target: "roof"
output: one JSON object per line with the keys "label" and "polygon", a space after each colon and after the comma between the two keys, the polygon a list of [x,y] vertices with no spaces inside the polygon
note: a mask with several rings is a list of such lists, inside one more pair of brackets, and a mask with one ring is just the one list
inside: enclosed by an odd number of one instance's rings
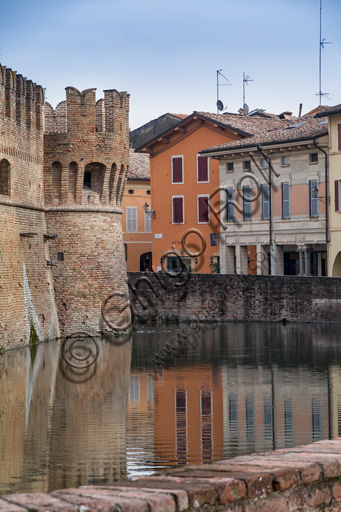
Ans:
{"label": "roof", "polygon": [[314,116],[317,118],[324,117],[334,115],[341,114],[341,104],[339,104],[332,107],[323,107],[324,110],[323,110]]}
{"label": "roof", "polygon": [[313,117],[299,118],[301,119],[294,118],[290,120],[282,120],[280,125],[270,128],[271,122],[263,130],[261,129],[254,134],[247,138],[205,149],[201,153],[219,152],[238,149],[250,148],[259,145],[270,145],[288,143],[292,143],[301,141],[310,140],[326,135],[329,132],[327,126]]}
{"label": "roof", "polygon": [[130,149],[130,159],[129,170],[127,180],[141,180],[146,181],[150,180],[150,159],[148,154],[140,153],[135,153],[133,149]]}
{"label": "roof", "polygon": [[179,119],[184,119],[189,116],[187,115],[189,114],[178,114],[170,113],[168,114],[174,117],[181,118]]}
{"label": "roof", "polygon": [[162,133],[160,133],[145,143],[136,148],[136,151],[140,151],[154,144],[161,138],[170,135],[173,131],[185,126],[198,118],[212,123],[216,125],[220,126],[244,137],[248,137],[264,129],[273,129],[280,126],[292,123],[294,118],[290,120],[284,119],[280,119],[278,115],[272,114],[268,114],[264,112],[255,113],[252,115],[244,115],[237,113],[230,113],[218,114],[198,111],[194,111],[191,115],[187,116],[175,126],[169,128]]}

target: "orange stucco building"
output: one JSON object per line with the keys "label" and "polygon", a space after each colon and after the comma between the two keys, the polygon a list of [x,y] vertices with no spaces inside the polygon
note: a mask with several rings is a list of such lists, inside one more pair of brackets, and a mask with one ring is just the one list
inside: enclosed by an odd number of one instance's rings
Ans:
{"label": "orange stucco building", "polygon": [[143,206],[147,204],[150,205],[151,201],[149,159],[147,155],[134,153],[134,151],[130,149],[130,163],[126,187],[122,202],[122,207],[124,211],[122,218],[122,225],[127,271],[144,271],[150,268],[152,256],[152,218],[150,209]]}
{"label": "orange stucco building", "polygon": [[[210,264],[219,262],[219,223],[208,207],[207,202],[209,197],[219,186],[219,163],[199,155],[201,150],[212,145],[217,145],[243,138],[249,134],[232,124],[229,116],[195,112],[178,124],[137,149],[137,152],[149,153],[152,198],[153,264],[154,271],[168,270],[173,271],[179,268],[180,263],[174,250],[183,256],[186,266],[191,272],[210,273]],[[184,244],[180,242],[188,231],[194,229],[198,230],[201,234],[189,233]],[[195,256],[202,248],[205,243],[207,248],[202,255]],[[219,192],[216,196],[219,203]]]}

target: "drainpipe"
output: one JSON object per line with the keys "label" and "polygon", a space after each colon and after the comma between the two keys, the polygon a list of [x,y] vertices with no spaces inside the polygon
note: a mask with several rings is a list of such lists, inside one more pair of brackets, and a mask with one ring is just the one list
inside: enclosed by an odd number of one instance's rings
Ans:
{"label": "drainpipe", "polygon": [[326,203],[325,212],[326,217],[325,220],[325,227],[327,251],[327,263],[326,268],[327,266],[326,273],[328,277],[329,261],[329,245],[330,241],[329,234],[329,207],[328,209],[329,196],[328,191],[329,193],[328,171],[328,153],[321,148],[317,143],[316,140],[313,140],[313,143],[316,148],[324,154],[325,158],[325,199]]}
{"label": "drainpipe", "polygon": [[267,162],[269,167],[269,184],[268,182],[269,188],[269,234],[270,256],[270,262],[269,275],[272,275],[272,267],[271,248],[273,240],[272,239],[272,185],[272,166],[270,157],[263,152],[260,145],[258,145],[257,148],[258,151],[263,157]]}

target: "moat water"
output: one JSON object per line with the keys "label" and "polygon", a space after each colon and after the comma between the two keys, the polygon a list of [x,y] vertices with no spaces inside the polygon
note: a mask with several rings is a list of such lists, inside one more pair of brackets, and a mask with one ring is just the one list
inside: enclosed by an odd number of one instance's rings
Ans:
{"label": "moat water", "polygon": [[180,331],[180,327],[163,327],[137,330],[131,337],[118,340],[107,338],[98,340],[98,357],[95,363],[82,370],[72,367],[62,353],[65,348],[60,342],[51,342],[7,352],[0,356],[0,493],[49,491],[64,487],[111,482],[128,476],[149,474],[162,468],[186,464],[198,464],[249,453],[288,447],[341,435],[341,358],[340,325],[240,323],[230,323],[202,329],[195,334],[187,327],[182,331],[190,334],[166,360],[167,366],[155,374],[155,354]]}

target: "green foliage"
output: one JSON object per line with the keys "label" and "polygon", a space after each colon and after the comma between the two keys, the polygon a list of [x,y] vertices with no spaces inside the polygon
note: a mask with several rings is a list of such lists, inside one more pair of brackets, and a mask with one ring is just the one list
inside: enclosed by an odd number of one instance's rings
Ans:
{"label": "green foliage", "polygon": [[32,363],[33,363],[37,354],[37,345],[39,341],[39,339],[35,328],[32,322],[31,324],[30,337],[29,342],[29,346],[31,357],[31,359]]}
{"label": "green foliage", "polygon": [[220,264],[217,262],[213,262],[215,263],[211,263],[209,266],[211,270],[211,273],[218,273],[216,274],[220,273]]}

